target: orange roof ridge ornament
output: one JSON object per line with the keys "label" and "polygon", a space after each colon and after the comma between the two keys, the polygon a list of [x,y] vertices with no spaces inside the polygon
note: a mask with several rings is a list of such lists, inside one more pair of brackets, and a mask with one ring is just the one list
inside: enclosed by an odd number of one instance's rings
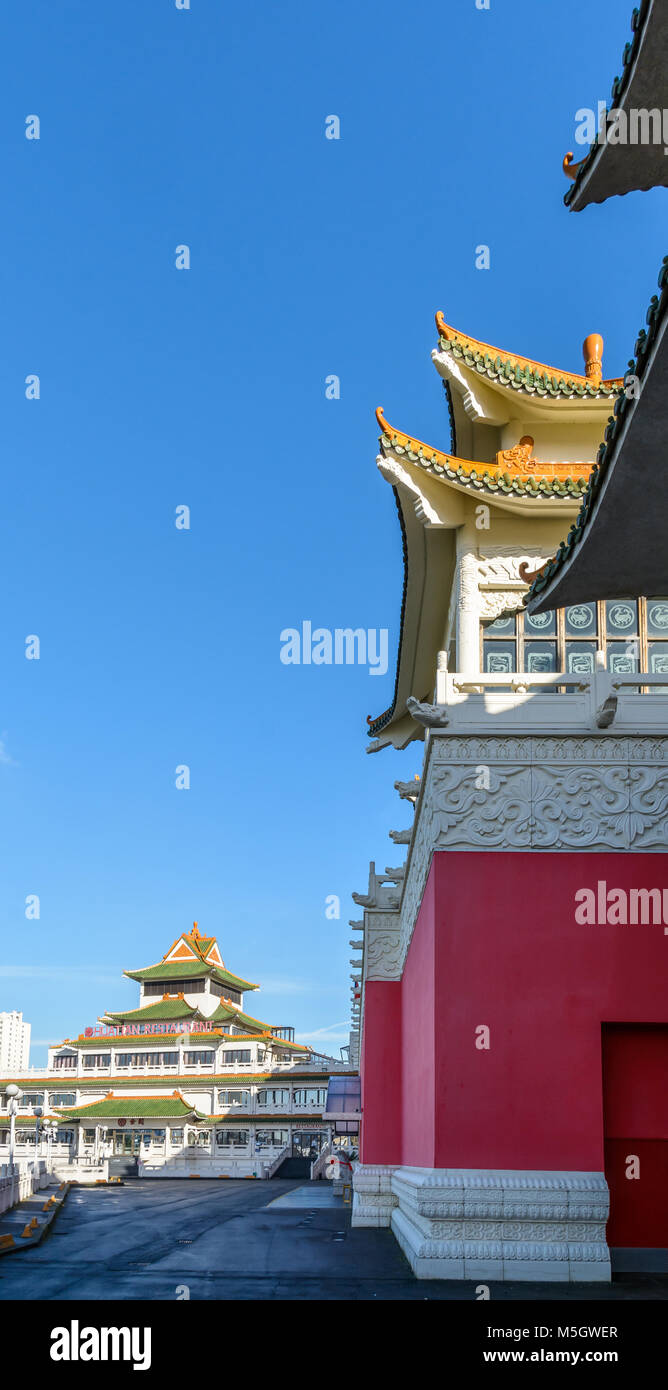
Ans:
{"label": "orange roof ridge ornament", "polygon": [[[475,354],[487,355],[493,359],[497,358],[511,366],[527,367],[534,373],[543,374],[556,379],[562,378],[566,381],[596,383],[596,377],[564,370],[539,361],[495,346],[460,332],[445,322],[443,314],[440,310],[435,313],[436,326],[440,337],[444,338],[450,344],[456,344],[468,349]],[[610,388],[623,385],[623,378],[611,378],[604,382],[600,375],[597,382]]]}
{"label": "orange roof ridge ornament", "polygon": [[551,561],[549,559],[542,562],[541,566],[534,570],[530,570],[528,561],[521,562],[519,566],[519,575],[521,580],[526,584],[530,585],[542,571]]}
{"label": "orange roof ridge ornament", "polygon": [[509,449],[498,451],[496,455],[496,461],[499,467],[516,469],[522,472],[534,471],[539,465],[537,460],[532,457],[534,442],[533,436],[525,435],[520,439],[519,443]]}
{"label": "orange roof ridge ornament", "polygon": [[602,378],[602,364],[604,345],[604,340],[600,334],[590,334],[585,339],[583,345],[583,356],[585,364],[587,378],[595,385],[600,385]]}
{"label": "orange roof ridge ornament", "polygon": [[583,160],[573,165],[574,154],[571,150],[564,157],[562,164],[562,168],[564,173],[570,180],[575,181],[584,162]]}

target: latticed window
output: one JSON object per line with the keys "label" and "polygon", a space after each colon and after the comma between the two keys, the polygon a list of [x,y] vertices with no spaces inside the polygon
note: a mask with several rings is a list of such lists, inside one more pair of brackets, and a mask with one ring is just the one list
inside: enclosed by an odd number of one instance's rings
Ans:
{"label": "latticed window", "polygon": [[260,1089],[257,1096],[258,1104],[262,1106],[271,1105],[286,1105],[289,1101],[289,1089],[280,1089],[272,1088],[270,1089]]}
{"label": "latticed window", "polygon": [[249,1136],[249,1131],[243,1130],[224,1129],[216,1131],[216,1142],[218,1146],[225,1147],[247,1147]]}
{"label": "latticed window", "polygon": [[110,1066],[111,1054],[84,1054],[83,1063],[84,1069],[108,1068]]}
{"label": "latticed window", "polygon": [[248,1105],[249,1096],[249,1092],[239,1089],[237,1090],[227,1090],[218,1092],[218,1105],[221,1107],[242,1107]]}
{"label": "latticed window", "polygon": [[606,668],[612,673],[623,674],[641,671],[668,675],[668,598],[617,599],[573,605],[564,609],[532,615],[525,612],[506,614],[481,625],[481,670],[490,674],[506,674],[514,671],[537,674],[563,671],[573,675],[589,675],[595,671],[597,649],[606,652]]}
{"label": "latticed window", "polygon": [[72,1054],[62,1054],[54,1057],[53,1062],[54,1069],[58,1069],[69,1070],[76,1069],[77,1063],[77,1056]]}

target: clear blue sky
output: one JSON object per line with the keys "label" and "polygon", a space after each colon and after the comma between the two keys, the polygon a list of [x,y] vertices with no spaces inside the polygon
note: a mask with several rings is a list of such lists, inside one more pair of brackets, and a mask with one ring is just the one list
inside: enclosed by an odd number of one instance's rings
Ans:
{"label": "clear blue sky", "polygon": [[[154,962],[193,920],[218,937],[228,966],[266,984],[253,1010],[336,1052],[348,1034],[351,889],[364,888],[370,856],[383,868],[401,858],[386,833],[408,822],[392,782],[418,770],[421,749],[365,757],[365,715],[381,713],[391,699],[402,580],[400,536],[392,494],[375,469],[378,403],[393,424],[447,448],[444,396],[430,360],[436,308],[464,332],[564,368],[579,370],[585,333],[604,334],[606,375],[624,371],[665,251],[665,191],[633,195],[576,215],[564,209],[561,158],[573,145],[576,109],[607,98],[629,33],[630,0],[606,0],[605,11],[570,0],[493,0],[487,13],[468,0],[245,4],[198,0],[182,12],[169,0],[33,0],[29,6],[4,5],[0,29],[5,60],[0,106],[3,188],[1,377],[2,485],[0,1008],[21,1008],[33,1025],[33,1062],[43,1063],[45,1046],[137,996],[120,971]],[[381,679],[356,666],[282,666],[278,634],[306,619],[319,626],[390,628],[390,670]],[[24,380],[32,372],[41,378],[41,400],[26,401]],[[490,245],[491,271],[475,270],[475,246]],[[191,270],[174,269],[175,247],[191,246]],[[26,635],[41,637],[41,660],[24,659]],[[175,767],[191,766],[191,790],[175,790]],[[173,525],[178,504],[191,506],[191,531]],[[27,894],[41,897],[40,920],[24,918]],[[341,920],[324,917],[328,894],[341,896]],[[25,140],[25,118],[40,116],[41,140]],[[340,117],[341,140],[325,140],[325,118]],[[325,399],[325,377],[341,379],[341,399]]]}

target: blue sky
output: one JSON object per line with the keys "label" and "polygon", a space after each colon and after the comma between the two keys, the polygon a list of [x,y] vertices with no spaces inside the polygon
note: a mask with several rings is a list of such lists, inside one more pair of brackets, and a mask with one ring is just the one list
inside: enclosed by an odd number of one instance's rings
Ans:
{"label": "blue sky", "polygon": [[[444,397],[430,360],[436,308],[464,332],[566,369],[579,370],[584,335],[603,333],[607,376],[624,371],[664,254],[665,191],[636,194],[575,215],[563,208],[562,154],[573,146],[576,110],[607,98],[629,31],[629,0],[606,0],[605,12],[570,1],[492,0],[488,13],[469,0],[268,5],[193,0],[187,12],[164,0],[34,0],[29,7],[4,6],[0,29],[6,62],[0,99],[4,200],[2,248],[2,490],[0,1008],[21,1008],[33,1026],[33,1063],[44,1063],[45,1044],[94,1023],[99,1012],[134,1002],[137,989],[120,971],[153,963],[194,919],[218,938],[227,965],[264,985],[253,1010],[335,1053],[348,1034],[351,890],[364,888],[369,857],[383,867],[400,859],[386,832],[408,822],[392,782],[419,769],[420,749],[365,757],[365,719],[391,701],[401,590],[401,543],[392,494],[375,469],[378,404],[393,424],[444,448],[449,440]],[[323,627],[389,628],[390,668],[383,678],[360,666],[283,666],[279,633],[306,620]],[[491,270],[475,270],[475,246],[490,245]],[[190,246],[191,270],[175,270],[175,247]],[[25,140],[26,116],[40,116],[41,140]],[[24,659],[28,634],[41,638],[40,661]],[[40,400],[25,399],[25,377],[39,374]],[[341,896],[341,920],[324,916],[329,894]],[[325,378],[340,376],[340,400],[325,399]],[[175,768],[190,766],[190,790],[175,789]],[[180,503],[191,507],[190,531],[174,526]],[[341,139],[325,139],[325,120],[340,117]],[[40,920],[24,917],[29,894],[40,897]]]}

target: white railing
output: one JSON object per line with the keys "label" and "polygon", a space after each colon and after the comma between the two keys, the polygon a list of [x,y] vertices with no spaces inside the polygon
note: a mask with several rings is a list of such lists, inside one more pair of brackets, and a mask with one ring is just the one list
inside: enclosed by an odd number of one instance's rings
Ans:
{"label": "white railing", "polygon": [[[531,732],[561,732],[612,728],[614,732],[665,733],[668,726],[668,676],[645,672],[614,673],[604,669],[605,653],[598,652],[596,669],[592,674],[512,672],[494,673],[472,672],[450,673],[441,662],[436,679],[435,706],[443,711],[442,729],[453,733],[464,732],[483,723],[490,732],[496,715],[499,726]],[[644,687],[650,694],[638,693]]]}
{"label": "white railing", "polygon": [[0,1169],[0,1212],[7,1211],[18,1202],[23,1200],[47,1186],[48,1181],[45,1162],[40,1160],[36,1162],[19,1160],[14,1163],[13,1170],[9,1164],[1,1164]]}
{"label": "white railing", "polygon": [[262,1163],[263,1171],[263,1176],[266,1180],[272,1178],[285,1159],[289,1157],[291,1153],[291,1143],[287,1142],[283,1147],[271,1161]]}

